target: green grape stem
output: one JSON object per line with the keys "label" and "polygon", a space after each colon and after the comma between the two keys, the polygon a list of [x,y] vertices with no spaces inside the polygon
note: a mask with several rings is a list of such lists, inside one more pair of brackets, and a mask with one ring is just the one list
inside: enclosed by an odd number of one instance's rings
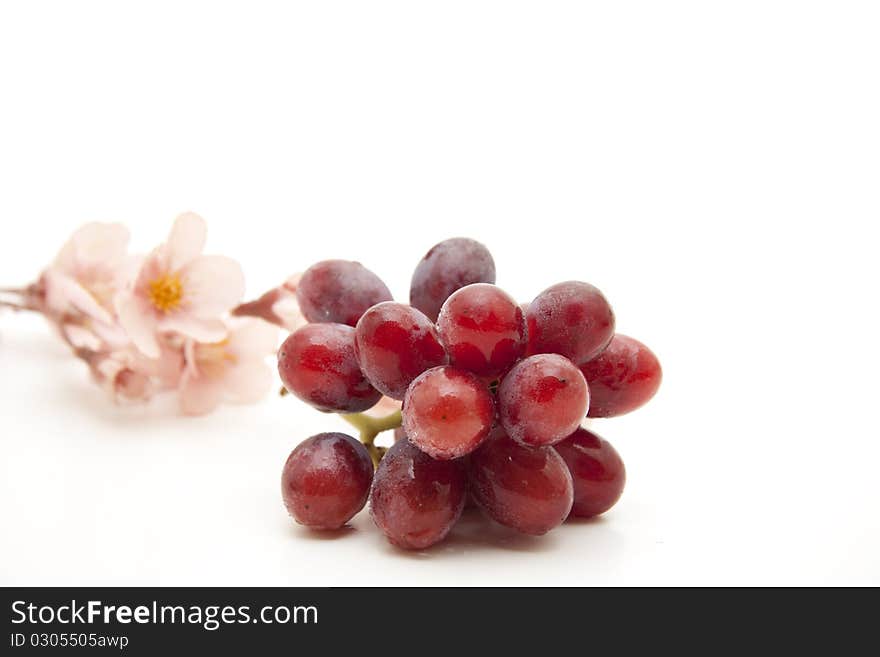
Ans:
{"label": "green grape stem", "polygon": [[384,455],[386,449],[375,445],[375,439],[382,432],[400,427],[402,423],[402,412],[398,410],[386,416],[380,417],[372,417],[363,413],[339,414],[341,418],[350,424],[358,430],[360,440],[366,447],[373,461],[374,467],[378,467],[378,463]]}

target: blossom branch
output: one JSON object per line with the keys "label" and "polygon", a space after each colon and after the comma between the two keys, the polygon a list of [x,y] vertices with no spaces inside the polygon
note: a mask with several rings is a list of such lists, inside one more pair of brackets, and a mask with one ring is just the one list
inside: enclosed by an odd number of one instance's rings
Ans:
{"label": "blossom branch", "polygon": [[26,310],[30,309],[26,306],[22,305],[12,302],[0,299],[0,307],[9,308],[17,311]]}
{"label": "blossom branch", "polygon": [[276,288],[273,288],[254,300],[240,304],[231,311],[232,316],[259,318],[290,331],[294,330],[305,323],[296,300],[296,292],[299,276],[295,275]]}
{"label": "blossom branch", "polygon": [[0,287],[0,309],[35,311],[46,318],[77,358],[85,362],[95,381],[105,386],[116,400],[147,401],[156,389],[178,390],[181,412],[192,416],[207,413],[223,402],[255,402],[271,390],[272,370],[265,360],[277,350],[279,326],[292,331],[304,322],[295,299],[296,276],[251,302],[241,304],[245,282],[239,263],[220,255],[203,255],[207,229],[204,220],[191,212],[177,216],[166,241],[144,257],[128,253],[129,231],[121,224],[89,223],[76,230],[35,283],[25,287]]}

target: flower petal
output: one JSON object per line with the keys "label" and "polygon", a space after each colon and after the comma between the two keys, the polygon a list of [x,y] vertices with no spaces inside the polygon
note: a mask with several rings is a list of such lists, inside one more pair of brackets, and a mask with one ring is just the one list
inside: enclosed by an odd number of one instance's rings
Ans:
{"label": "flower petal", "polygon": [[229,370],[223,380],[224,386],[229,400],[236,403],[253,403],[265,397],[272,388],[273,376],[272,370],[263,360],[246,360]]}
{"label": "flower petal", "polygon": [[170,271],[178,271],[202,253],[206,241],[207,229],[206,222],[198,214],[187,212],[178,216],[173,225],[167,241],[163,248],[167,265]]}
{"label": "flower petal", "polygon": [[245,319],[236,323],[230,333],[228,346],[231,351],[242,358],[264,358],[275,353],[279,342],[279,328],[261,319]]}
{"label": "flower petal", "polygon": [[294,295],[290,294],[286,294],[277,301],[272,307],[272,311],[280,321],[283,327],[289,331],[294,331],[308,323],[302,313],[299,304]]}
{"label": "flower petal", "polygon": [[151,358],[158,358],[160,354],[160,348],[156,337],[157,325],[157,319],[151,308],[141,299],[131,293],[118,296],[116,305],[119,323],[126,332],[134,345],[145,355]]}
{"label": "flower petal", "polygon": [[45,272],[44,278],[46,285],[47,302],[52,310],[61,313],[69,312],[72,308],[89,317],[108,324],[113,322],[113,318],[84,287],[72,278],[59,271],[51,269]]}
{"label": "flower petal", "polygon": [[290,292],[290,293],[295,294],[300,281],[302,277],[302,273],[298,273],[289,277],[282,286],[284,288]]}
{"label": "flower petal", "polygon": [[85,349],[96,352],[100,350],[104,346],[101,339],[93,332],[87,328],[77,324],[63,323],[58,326],[60,331],[64,334],[73,347],[81,349]]}
{"label": "flower petal", "polygon": [[181,410],[184,414],[194,416],[207,414],[212,411],[220,404],[223,394],[223,387],[216,382],[196,376],[187,371],[181,382],[179,400]]}
{"label": "flower petal", "polygon": [[134,369],[126,368],[119,371],[113,379],[107,382],[111,392],[117,400],[123,399],[132,402],[144,402],[149,400],[153,396],[154,390],[154,383],[147,373]]}
{"label": "flower petal", "polygon": [[[129,254],[122,259],[115,271],[115,277],[114,284],[118,290],[124,290],[132,288],[138,281],[142,274],[147,275],[146,267],[149,264],[147,256],[139,254]],[[151,263],[153,267],[156,263]]]}
{"label": "flower petal", "polygon": [[126,254],[130,237],[129,231],[124,225],[117,223],[92,223],[84,225],[77,233],[75,237],[77,256],[80,264],[102,264],[115,263],[121,260]]}
{"label": "flower petal", "polygon": [[130,339],[122,328],[118,324],[114,323],[110,324],[98,321],[94,321],[89,324],[89,329],[102,341],[108,346],[114,349],[120,349],[130,344]]}
{"label": "flower petal", "polygon": [[180,273],[184,291],[184,299],[188,313],[201,318],[214,318],[222,315],[241,302],[244,295],[244,277],[241,267],[236,261],[224,256],[200,256],[188,264]]}
{"label": "flower petal", "polygon": [[160,386],[164,389],[172,389],[178,387],[184,372],[185,363],[183,351],[163,344],[160,346],[161,352],[159,359],[150,361],[151,369],[153,374],[159,381]]}
{"label": "flower petal", "polygon": [[200,342],[213,343],[219,342],[227,338],[228,330],[224,323],[218,319],[202,319],[184,314],[170,315],[160,320],[157,327],[162,331],[176,332]]}
{"label": "flower petal", "polygon": [[106,223],[90,222],[76,230],[55,258],[53,266],[73,275],[80,266],[92,264],[106,264],[115,262],[123,258],[126,252],[130,236],[128,230],[124,225],[117,223]]}

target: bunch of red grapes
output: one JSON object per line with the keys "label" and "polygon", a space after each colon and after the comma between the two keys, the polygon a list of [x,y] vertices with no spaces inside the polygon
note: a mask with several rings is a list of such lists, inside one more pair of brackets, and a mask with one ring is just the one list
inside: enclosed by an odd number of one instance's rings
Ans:
{"label": "bunch of red grapes", "polygon": [[394,546],[421,550],[444,539],[470,500],[497,522],[527,534],[542,535],[572,517],[593,517],[610,509],[620,497],[625,483],[625,467],[616,450],[605,440],[580,426],[585,417],[609,417],[626,413],[646,403],[660,386],[661,368],[655,355],[640,342],[615,332],[615,317],[603,293],[588,283],[569,281],[551,286],[523,305],[495,285],[495,261],[482,243],[456,237],[434,246],[417,266],[411,282],[410,305],[394,302],[386,284],[359,263],[339,260],[316,263],[303,274],[296,295],[308,324],[289,336],[278,353],[279,373],[288,391],[321,411],[352,414],[370,410],[384,395],[403,402],[397,439],[375,468],[368,446],[344,433],[321,433],[303,441],[289,456],[281,478],[285,506],[297,522],[316,529],[339,529],[369,502],[372,518]]}

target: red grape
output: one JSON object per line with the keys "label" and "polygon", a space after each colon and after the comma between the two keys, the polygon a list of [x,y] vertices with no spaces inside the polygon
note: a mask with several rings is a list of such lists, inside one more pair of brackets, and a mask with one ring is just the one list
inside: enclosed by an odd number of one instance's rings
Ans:
{"label": "red grape", "polygon": [[460,288],[473,283],[495,283],[495,265],[491,255],[485,246],[473,240],[465,238],[452,238],[435,245],[425,256],[415,269],[411,282],[410,303],[428,316],[432,321],[436,321],[441,307],[451,293]]}
{"label": "red grape", "polygon": [[377,303],[391,300],[392,296],[389,290],[379,277],[358,262],[342,260],[328,260],[314,264],[304,272],[297,286],[296,297],[304,317],[311,322],[326,322],[346,324],[353,327],[364,312]]}
{"label": "red grape", "polygon": [[435,459],[453,459],[473,451],[487,436],[494,420],[494,402],[486,384],[470,373],[448,366],[432,368],[416,378],[407,390],[402,409],[403,427],[410,441]]}
{"label": "red grape", "polygon": [[460,516],[465,502],[467,481],[463,466],[459,462],[435,460],[404,439],[395,443],[384,456],[376,472],[370,498],[370,511],[374,521],[392,544],[405,549],[423,549],[443,540]]}
{"label": "red grape", "polygon": [[361,369],[373,385],[384,394],[395,399],[402,400],[407,388],[414,378],[426,370],[447,363],[446,353],[439,340],[437,331],[433,324],[422,312],[407,305],[391,302],[383,302],[367,310],[357,323],[355,338],[358,357]]}
{"label": "red grape", "polygon": [[381,393],[372,386],[360,370],[355,352],[354,329],[345,324],[310,324],[300,328],[285,340],[278,352],[278,370],[285,387],[298,398],[323,411],[351,413],[367,410],[379,401]]}
{"label": "red grape", "polygon": [[580,426],[585,417],[609,417],[636,409],[655,395],[663,375],[657,357],[641,343],[615,332],[615,314],[600,290],[585,282],[567,281],[549,287],[527,303],[519,303],[495,285],[495,263],[486,247],[472,239],[454,238],[436,244],[417,265],[410,284],[410,305],[394,302],[386,284],[357,261],[329,260],[316,263],[300,277],[295,296],[309,325],[288,336],[278,353],[278,370],[288,391],[322,411],[346,413],[370,412],[370,418],[347,418],[363,429],[362,440],[396,424],[392,447],[365,445],[344,434],[320,434],[305,441],[289,455],[282,478],[284,503],[297,522],[321,529],[338,528],[350,520],[370,499],[370,516],[392,544],[405,549],[424,549],[446,538],[467,505],[475,505],[498,523],[530,535],[542,535],[570,517],[591,517],[609,510],[621,496],[625,481],[624,464],[610,443]]}
{"label": "red grape", "polygon": [[498,405],[500,422],[510,437],[522,444],[529,446],[550,445],[563,439],[572,433],[586,416],[590,401],[590,394],[584,377],[571,361],[557,354],[537,354],[518,362],[503,379],[498,389]]}
{"label": "red grape", "polygon": [[611,444],[595,434],[580,427],[572,436],[554,446],[566,463],[572,476],[574,488],[574,502],[570,515],[574,517],[592,517],[605,512],[615,504],[622,494],[626,478],[623,461]]}
{"label": "red grape", "polygon": [[573,486],[571,474],[561,456],[551,447],[532,448],[524,447],[504,435],[487,442],[470,455],[468,467],[470,493],[476,503],[498,522],[527,534],[542,535],[562,523],[570,512],[573,500]]}
{"label": "red grape", "polygon": [[581,370],[587,380],[591,394],[590,417],[609,417],[621,415],[636,409],[648,402],[658,390],[662,379],[662,370],[658,359],[648,347],[633,338],[620,334],[616,334],[605,350],[597,357],[581,366]]}
{"label": "red grape", "polygon": [[521,308],[512,298],[499,288],[490,284],[472,284],[457,290],[443,304],[438,321],[438,328],[441,338],[449,353],[451,364],[484,377],[498,376],[512,366],[524,354],[526,342],[526,329],[524,316]]}
{"label": "red grape", "polygon": [[570,281],[553,285],[539,294],[529,305],[527,313],[528,337],[528,353],[559,353],[579,365],[595,357],[606,347],[614,333],[615,321],[613,311],[605,298],[597,288],[589,284],[575,281]]}
{"label": "red grape", "polygon": [[348,435],[340,433],[323,433],[311,437],[304,441],[293,450],[286,461],[282,475],[282,495],[286,508],[298,523],[317,529],[336,529],[342,526],[363,508],[368,497],[373,476],[373,467],[371,459],[364,445]]}

